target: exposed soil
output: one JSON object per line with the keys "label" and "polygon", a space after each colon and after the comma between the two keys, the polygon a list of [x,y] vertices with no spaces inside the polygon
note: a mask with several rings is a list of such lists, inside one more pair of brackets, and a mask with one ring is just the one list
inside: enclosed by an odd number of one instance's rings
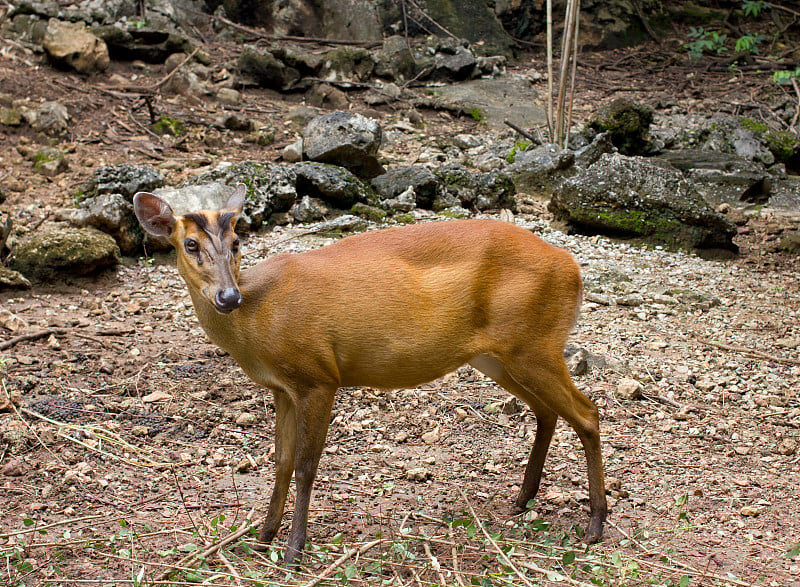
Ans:
{"label": "exposed soil", "polygon": [[[785,219],[753,216],[740,235],[741,257],[730,261],[705,261],[687,254],[632,247],[598,238],[567,236],[546,227],[547,213],[531,204],[518,220],[573,251],[583,265],[590,294],[573,341],[588,351],[626,364],[630,374],[596,368],[574,380],[600,407],[611,510],[605,543],[594,548],[610,571],[602,584],[635,584],[641,580],[612,561],[636,562],[645,580],[676,585],[685,574],[693,585],[800,585],[800,561],[784,554],[800,541],[800,455],[797,448],[800,424],[800,261],[775,247],[781,233],[799,228]],[[270,454],[275,422],[270,397],[204,337],[170,255],[128,260],[118,270],[89,279],[65,279],[23,292],[0,292],[0,305],[23,322],[0,331],[0,339],[51,329],[53,334],[4,349],[0,401],[21,394],[21,406],[0,415],[0,547],[8,554],[22,540],[30,567],[18,573],[12,556],[0,572],[0,579],[26,584],[130,583],[143,567],[151,580],[186,554],[159,552],[214,536],[213,520],[224,513],[226,527],[263,516],[275,469]],[[534,517],[548,521],[553,540],[580,550],[574,528],[586,524],[588,499],[583,454],[575,434],[562,421],[552,446],[534,515],[519,519],[512,508],[536,425],[528,409],[503,411],[504,391],[478,373],[465,367],[455,374],[414,390],[341,389],[312,502],[309,541],[334,553],[380,536],[394,540],[364,550],[363,561],[384,557],[383,578],[405,584],[462,584],[494,574],[503,561],[483,534],[445,526],[444,519],[472,517],[471,507],[488,530],[509,540]],[[112,73],[146,86],[167,75],[160,67],[114,62],[110,73],[91,78],[54,70],[11,42],[0,40],[0,93],[64,103],[72,118],[69,136],[57,144],[69,152],[70,170],[52,179],[33,173],[25,148],[49,142],[26,127],[2,129],[0,177],[19,238],[46,225],[98,165],[127,162],[158,166],[171,186],[217,161],[275,160],[297,132],[285,115],[303,97],[247,88],[242,111],[262,125],[275,127],[276,143],[262,148],[210,123],[223,107],[203,99],[155,94],[155,110],[188,122],[189,133],[181,138],[155,136],[148,131],[149,115],[143,98],[105,88]],[[687,111],[741,110],[782,99],[754,73],[731,74],[687,67],[651,48],[586,56],[580,71],[576,109],[579,122],[600,103],[620,95]],[[459,133],[486,133],[477,121],[423,110],[424,131],[402,132],[382,153],[392,163],[412,162],[421,149]],[[226,565],[215,559],[223,574],[208,584],[230,584],[255,568],[276,583],[308,581],[308,574],[287,578],[263,559]],[[298,251],[331,241],[315,236],[285,241],[297,228],[250,235],[247,248]],[[365,108],[357,92],[347,94],[354,110],[377,117],[387,129],[405,116],[404,104],[380,110]],[[626,376],[643,382],[645,397],[633,401],[616,398],[617,385]],[[422,532],[434,539],[408,539],[415,558],[391,565],[401,538]],[[523,560],[565,574],[559,558],[529,554]],[[216,68],[237,48],[221,46],[211,51]],[[309,556],[306,572],[320,574],[330,562]],[[351,582],[375,584],[358,565]],[[530,580],[563,581],[526,568]],[[31,530],[55,523],[44,535]],[[565,582],[589,581],[585,573]],[[512,572],[510,584],[525,584]],[[407,472],[424,468],[414,480]]]}

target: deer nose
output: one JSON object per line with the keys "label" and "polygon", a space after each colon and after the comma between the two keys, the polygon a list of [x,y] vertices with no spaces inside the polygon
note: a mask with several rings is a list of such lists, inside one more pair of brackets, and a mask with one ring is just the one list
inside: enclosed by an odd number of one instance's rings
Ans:
{"label": "deer nose", "polygon": [[230,287],[218,291],[215,296],[215,303],[217,311],[224,313],[228,313],[240,307],[243,301],[242,295],[238,289]]}

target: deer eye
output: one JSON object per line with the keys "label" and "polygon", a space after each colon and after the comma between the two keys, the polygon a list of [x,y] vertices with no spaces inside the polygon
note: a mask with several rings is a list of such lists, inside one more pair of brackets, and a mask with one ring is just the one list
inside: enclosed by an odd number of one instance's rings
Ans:
{"label": "deer eye", "polygon": [[184,240],[184,244],[186,251],[192,253],[196,253],[199,249],[199,245],[196,239],[188,238]]}

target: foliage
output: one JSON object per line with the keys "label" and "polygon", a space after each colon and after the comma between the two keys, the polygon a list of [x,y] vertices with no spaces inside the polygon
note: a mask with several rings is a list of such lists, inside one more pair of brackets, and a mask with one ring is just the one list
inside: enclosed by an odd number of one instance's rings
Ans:
{"label": "foliage", "polygon": [[789,70],[783,70],[775,71],[772,78],[773,82],[777,84],[787,84],[791,83],[793,79],[797,79],[800,78],[800,66],[793,71]]}
{"label": "foliage", "polygon": [[725,46],[726,34],[721,34],[715,31],[708,31],[700,27],[690,27],[690,31],[687,36],[695,40],[683,45],[691,57],[699,59],[706,52],[711,53],[722,54],[727,50]]}
{"label": "foliage", "polygon": [[514,163],[516,156],[518,152],[527,150],[532,144],[530,141],[520,141],[515,144],[507,156],[506,159],[508,163]]}

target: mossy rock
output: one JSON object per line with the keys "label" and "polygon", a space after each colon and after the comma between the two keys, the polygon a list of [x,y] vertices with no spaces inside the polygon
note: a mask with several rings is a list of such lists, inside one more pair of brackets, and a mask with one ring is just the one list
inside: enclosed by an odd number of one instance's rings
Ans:
{"label": "mossy rock", "polygon": [[613,144],[625,155],[638,155],[644,152],[648,144],[647,135],[653,119],[653,110],[648,106],[636,103],[626,99],[615,99],[594,114],[587,125],[588,128],[598,133],[605,132],[609,133]]}
{"label": "mossy rock", "polygon": [[0,291],[5,290],[14,290],[31,289],[31,283],[19,272],[0,265]]}
{"label": "mossy rock", "polygon": [[151,127],[154,132],[161,135],[182,136],[186,131],[185,124],[180,120],[170,117],[162,115]]}
{"label": "mossy rock", "polygon": [[95,229],[85,228],[81,229],[68,229],[37,234],[16,247],[9,260],[9,267],[30,279],[40,281],[56,279],[65,274],[80,276],[92,274],[104,269],[116,266],[120,261],[120,250],[112,237]]}

